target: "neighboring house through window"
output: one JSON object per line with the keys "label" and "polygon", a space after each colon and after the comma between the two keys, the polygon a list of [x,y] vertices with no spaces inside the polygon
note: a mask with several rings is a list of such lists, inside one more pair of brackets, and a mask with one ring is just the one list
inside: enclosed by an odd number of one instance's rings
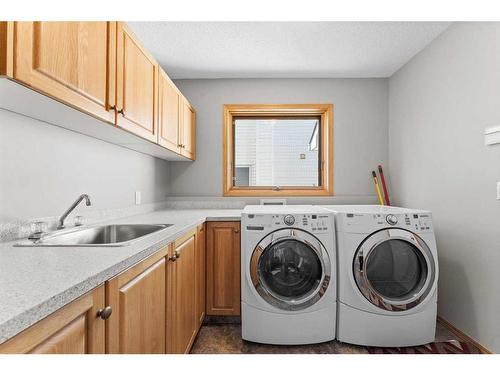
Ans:
{"label": "neighboring house through window", "polygon": [[305,195],[333,195],[333,163],[332,159],[333,147],[333,105],[225,105],[224,139],[224,196]]}

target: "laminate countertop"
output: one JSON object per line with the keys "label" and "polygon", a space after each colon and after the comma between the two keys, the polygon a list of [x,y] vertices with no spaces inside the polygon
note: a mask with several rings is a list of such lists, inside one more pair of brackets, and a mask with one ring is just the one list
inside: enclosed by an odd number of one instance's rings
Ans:
{"label": "laminate countertop", "polygon": [[240,221],[242,209],[166,209],[109,221],[99,224],[173,224],[172,226],[137,240],[126,246],[110,247],[14,247],[15,241],[0,244],[0,343],[2,343],[118,274],[131,266],[153,254],[185,233],[206,221]]}

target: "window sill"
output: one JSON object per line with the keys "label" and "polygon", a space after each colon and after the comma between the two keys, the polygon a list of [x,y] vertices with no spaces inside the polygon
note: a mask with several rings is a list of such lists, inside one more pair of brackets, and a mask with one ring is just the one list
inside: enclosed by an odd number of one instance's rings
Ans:
{"label": "window sill", "polygon": [[300,196],[333,196],[333,191],[321,187],[313,189],[309,188],[305,189],[283,188],[279,190],[275,190],[271,188],[234,188],[224,191],[223,196],[228,197],[267,197]]}

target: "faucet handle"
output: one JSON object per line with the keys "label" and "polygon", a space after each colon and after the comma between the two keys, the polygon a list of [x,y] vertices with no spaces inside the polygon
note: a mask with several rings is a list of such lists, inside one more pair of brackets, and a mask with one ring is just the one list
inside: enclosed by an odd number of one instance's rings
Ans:
{"label": "faucet handle", "polygon": [[85,224],[85,218],[83,216],[79,215],[77,215],[76,217],[75,215],[74,225],[77,226],[81,226]]}
{"label": "faucet handle", "polygon": [[35,241],[40,239],[45,233],[48,229],[48,224],[42,221],[38,221],[36,222],[31,223],[31,233],[28,237],[28,239]]}

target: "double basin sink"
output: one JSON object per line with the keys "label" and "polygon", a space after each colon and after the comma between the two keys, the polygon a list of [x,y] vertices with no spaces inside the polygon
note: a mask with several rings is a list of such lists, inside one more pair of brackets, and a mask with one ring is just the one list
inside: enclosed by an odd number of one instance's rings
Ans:
{"label": "double basin sink", "polygon": [[36,246],[55,247],[73,247],[86,246],[90,247],[111,246],[123,246],[128,245],[132,242],[143,237],[157,232],[172,226],[174,224],[114,224],[81,228],[47,234],[36,240],[27,240],[17,244],[14,246],[38,247]]}

